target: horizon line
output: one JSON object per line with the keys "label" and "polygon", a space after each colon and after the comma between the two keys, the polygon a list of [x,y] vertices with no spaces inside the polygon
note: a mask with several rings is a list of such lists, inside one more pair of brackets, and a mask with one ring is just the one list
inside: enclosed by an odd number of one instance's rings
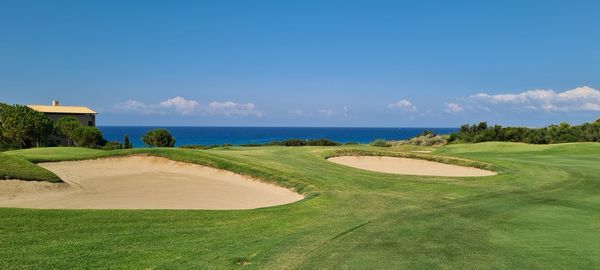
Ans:
{"label": "horizon line", "polygon": [[366,128],[364,129],[373,128],[387,128],[391,129],[414,128],[425,128],[448,129],[457,129],[460,127],[434,127],[412,126],[395,126],[397,127],[389,126],[222,126],[210,125],[206,126],[192,125],[96,125],[99,127],[197,127],[220,128],[225,128],[229,127],[234,128]]}

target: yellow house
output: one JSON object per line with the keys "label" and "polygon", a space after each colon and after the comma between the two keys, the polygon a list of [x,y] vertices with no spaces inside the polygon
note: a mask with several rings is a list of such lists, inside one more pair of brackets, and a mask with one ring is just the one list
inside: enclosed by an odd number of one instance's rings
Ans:
{"label": "yellow house", "polygon": [[54,121],[64,117],[72,117],[80,121],[81,125],[95,126],[95,120],[96,112],[87,107],[79,106],[61,106],[58,101],[54,100],[51,105],[26,105],[32,109],[44,113],[50,119]]}

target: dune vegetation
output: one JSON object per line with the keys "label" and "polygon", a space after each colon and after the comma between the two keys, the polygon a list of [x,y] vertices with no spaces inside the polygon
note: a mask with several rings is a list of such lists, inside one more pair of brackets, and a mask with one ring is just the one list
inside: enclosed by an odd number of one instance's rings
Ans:
{"label": "dune vegetation", "polygon": [[[97,268],[154,269],[190,268],[195,269],[471,269],[592,269],[600,264],[600,143],[578,143],[543,145],[489,142],[476,144],[454,144],[438,147],[430,154],[410,152],[420,147],[411,145],[382,148],[364,145],[290,147],[274,146],[246,147],[218,147],[206,150],[170,148],[129,149],[108,151],[82,148],[40,148],[3,152],[0,156],[0,174],[21,178],[19,173],[36,167],[32,162],[87,159],[118,155],[145,154],[206,165],[256,177],[295,189],[306,195],[306,199],[287,205],[243,211],[129,210],[39,210],[0,207],[0,268],[70,269]],[[329,155],[367,154],[412,157],[494,169],[499,175],[483,177],[439,177],[386,174],[351,168],[325,161]],[[37,174],[30,178],[38,180],[52,180],[50,175]]]}

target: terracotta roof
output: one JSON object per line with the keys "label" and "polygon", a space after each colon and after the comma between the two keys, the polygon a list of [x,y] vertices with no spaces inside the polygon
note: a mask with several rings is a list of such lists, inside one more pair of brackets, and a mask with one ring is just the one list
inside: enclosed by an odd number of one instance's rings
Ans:
{"label": "terracotta roof", "polygon": [[96,114],[96,112],[86,107],[78,106],[59,106],[37,105],[26,105],[30,108],[40,112],[47,113],[54,113],[77,114]]}

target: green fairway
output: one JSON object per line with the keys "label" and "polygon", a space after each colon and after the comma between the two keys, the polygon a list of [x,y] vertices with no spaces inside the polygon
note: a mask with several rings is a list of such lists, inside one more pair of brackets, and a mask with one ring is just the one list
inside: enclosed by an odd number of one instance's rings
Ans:
{"label": "green fairway", "polygon": [[[32,162],[85,159],[116,155],[147,154],[206,165],[257,177],[295,189],[307,195],[307,199],[288,205],[253,210],[233,211],[145,210],[43,210],[0,208],[0,269],[76,269],[109,268],[132,269],[253,269],[581,269],[596,269],[600,264],[600,143],[581,143],[546,145],[529,145],[513,143],[452,144],[438,148],[431,154],[412,153],[415,147],[380,148],[363,145],[332,147],[225,147],[206,150],[176,149],[141,149],[108,151],[76,148],[39,148],[0,153],[0,175],[11,178],[57,181],[55,175],[36,166]],[[342,153],[384,154],[416,157],[497,170],[496,176],[456,178],[396,175],[354,169],[326,161],[325,157]]]}

